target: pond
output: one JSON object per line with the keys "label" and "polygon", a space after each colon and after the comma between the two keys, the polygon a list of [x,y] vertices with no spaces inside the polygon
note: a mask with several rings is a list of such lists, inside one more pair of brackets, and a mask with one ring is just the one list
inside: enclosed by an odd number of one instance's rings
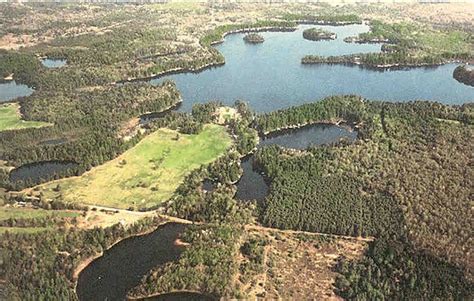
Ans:
{"label": "pond", "polygon": [[78,163],[63,161],[42,161],[23,165],[19,167],[14,169],[10,172],[9,177],[10,181],[14,183],[19,181],[28,182],[32,184],[37,184],[42,182],[42,180],[51,180],[55,178],[55,175],[58,175],[69,170],[73,170],[78,167]]}
{"label": "pond", "polygon": [[4,81],[0,82],[0,103],[10,101],[20,97],[23,97],[31,95],[34,91],[35,90],[31,88],[26,85],[22,84],[18,84],[13,80],[11,81]]}
{"label": "pond", "polygon": [[153,268],[161,264],[177,260],[185,247],[175,245],[175,241],[184,230],[186,226],[178,223],[168,223],[157,228],[156,230],[149,234],[133,237],[123,240],[104,252],[104,255],[95,260],[90,264],[80,273],[76,290],[79,300],[89,301],[118,300],[125,300],[128,291],[139,284],[143,276]]}
{"label": "pond", "polygon": [[[291,129],[273,133],[263,138],[260,142],[257,148],[267,145],[278,145],[283,147],[302,150],[312,146],[326,145],[338,142],[343,139],[349,142],[353,142],[357,137],[357,132],[353,131],[348,128],[334,125],[322,124],[315,124],[295,129]],[[243,159],[241,165],[243,169],[243,174],[237,185],[237,189],[236,198],[240,200],[263,200],[268,193],[268,186],[263,175],[254,168],[253,154]]]}
{"label": "pond", "polygon": [[44,66],[48,68],[59,68],[65,66],[67,63],[68,62],[64,59],[54,59],[44,58],[46,59],[42,59],[41,61]]}
{"label": "pond", "polygon": [[[323,56],[373,52],[381,52],[381,44],[368,44],[346,43],[342,39],[370,30],[368,26],[363,25],[325,26],[301,25],[293,32],[262,32],[265,42],[257,45],[245,43],[242,38],[245,34],[233,34],[226,36],[225,42],[215,47],[225,56],[226,64],[222,66],[205,70],[199,73],[181,73],[153,79],[151,83],[159,83],[166,79],[171,79],[175,81],[183,99],[183,104],[179,110],[190,111],[194,103],[206,102],[210,100],[220,100],[230,106],[235,100],[241,99],[249,102],[252,108],[258,112],[267,112],[315,101],[331,95],[348,94],[357,94],[372,100],[406,101],[415,100],[434,100],[449,104],[459,104],[474,101],[474,90],[456,81],[452,76],[456,65],[450,64],[437,67],[379,71],[370,70],[355,66],[333,65],[301,65],[301,57],[310,54]],[[302,38],[303,30],[310,27],[323,28],[337,34],[337,39],[329,41],[309,41]]]}

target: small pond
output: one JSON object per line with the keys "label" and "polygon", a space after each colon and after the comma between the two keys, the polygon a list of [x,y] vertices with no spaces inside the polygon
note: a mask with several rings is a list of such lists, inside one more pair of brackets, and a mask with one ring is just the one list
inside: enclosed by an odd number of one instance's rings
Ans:
{"label": "small pond", "polygon": [[73,162],[59,161],[44,161],[42,162],[37,162],[23,165],[19,167],[14,169],[10,172],[9,177],[10,181],[14,183],[19,181],[28,182],[35,184],[42,182],[41,180],[52,180],[56,174],[59,174],[68,170],[74,169],[78,167],[78,164]]}
{"label": "small pond", "polygon": [[20,97],[23,97],[31,95],[34,91],[35,90],[31,88],[26,85],[22,84],[17,84],[14,80],[12,81],[1,81],[0,84],[0,103],[10,101]]}
{"label": "small pond", "polygon": [[54,59],[44,58],[46,59],[42,59],[41,61],[44,66],[48,68],[59,68],[65,66],[67,63],[68,62],[64,59]]}
{"label": "small pond", "polygon": [[[302,150],[312,146],[326,145],[336,143],[343,139],[352,142],[357,138],[357,132],[353,131],[348,128],[334,125],[322,124],[315,124],[295,129],[291,129],[278,132],[268,135],[261,140],[257,148],[267,145],[278,145],[287,148],[298,149]],[[263,200],[268,193],[268,186],[263,175],[254,168],[253,154],[242,160],[243,175],[237,184],[237,189],[236,198],[240,200]]]}

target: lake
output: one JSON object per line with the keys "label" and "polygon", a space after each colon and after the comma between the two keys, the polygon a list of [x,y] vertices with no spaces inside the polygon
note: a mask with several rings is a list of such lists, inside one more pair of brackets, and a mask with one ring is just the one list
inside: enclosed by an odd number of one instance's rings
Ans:
{"label": "lake", "polygon": [[80,273],[76,290],[78,296],[81,301],[125,300],[127,292],[139,284],[143,276],[147,274],[151,269],[161,264],[177,260],[184,249],[184,246],[176,246],[174,242],[184,230],[186,225],[177,223],[168,223],[159,227],[152,233],[140,236],[136,236],[123,240],[104,252],[104,255],[95,260],[90,264]]}
{"label": "lake", "polygon": [[[344,26],[324,26],[300,25],[295,32],[262,32],[266,42],[256,45],[245,43],[243,39],[244,34],[233,34],[226,36],[225,42],[215,47],[224,55],[226,61],[225,65],[205,70],[199,73],[181,73],[150,80],[156,84],[166,79],[174,80],[183,97],[182,111],[190,111],[194,103],[208,102],[210,100],[220,100],[230,106],[237,99],[248,101],[253,109],[259,112],[267,112],[315,101],[331,95],[346,94],[357,94],[372,100],[407,101],[414,100],[432,100],[450,104],[460,104],[474,101],[474,89],[458,82],[451,76],[456,65],[450,64],[437,67],[423,67],[406,70],[392,70],[378,71],[366,69],[356,66],[332,65],[301,65],[301,57],[310,54],[323,56],[373,52],[381,52],[381,44],[367,44],[345,43],[343,39],[369,30],[369,26],[363,24]],[[337,39],[330,41],[309,41],[302,38],[302,31],[310,27],[318,27],[337,33]]]}

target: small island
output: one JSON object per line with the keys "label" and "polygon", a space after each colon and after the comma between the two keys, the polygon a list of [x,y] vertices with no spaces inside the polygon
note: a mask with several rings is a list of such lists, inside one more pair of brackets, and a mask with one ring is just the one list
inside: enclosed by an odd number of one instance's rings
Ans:
{"label": "small island", "polygon": [[473,86],[474,88],[474,69],[467,68],[465,65],[461,65],[457,67],[456,67],[453,73],[453,78],[462,83],[466,85]]}
{"label": "small island", "polygon": [[303,31],[303,38],[309,40],[313,41],[328,40],[334,40],[338,37],[337,36],[336,34],[328,31],[317,28],[310,28]]}
{"label": "small island", "polygon": [[245,42],[253,44],[263,43],[264,41],[264,40],[263,36],[257,33],[252,33],[245,35],[243,39]]}

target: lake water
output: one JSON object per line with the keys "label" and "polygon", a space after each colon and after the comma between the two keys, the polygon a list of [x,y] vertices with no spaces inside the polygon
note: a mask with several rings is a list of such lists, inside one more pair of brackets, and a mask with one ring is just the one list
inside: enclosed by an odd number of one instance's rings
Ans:
{"label": "lake water", "polygon": [[43,182],[42,180],[52,180],[56,174],[78,167],[78,164],[73,162],[51,161],[45,161],[41,162],[37,162],[29,164],[26,164],[12,170],[9,175],[10,182],[24,181],[23,182],[29,181],[33,184],[37,184]]}
{"label": "lake water", "polygon": [[[474,88],[461,84],[452,78],[452,74],[456,65],[450,64],[432,68],[414,68],[407,70],[396,70],[374,71],[355,66],[333,65],[301,65],[301,57],[310,54],[323,56],[373,52],[380,52],[382,44],[367,44],[345,43],[342,39],[370,30],[368,25],[328,26],[300,25],[295,32],[261,32],[265,39],[264,43],[255,45],[246,43],[242,39],[245,34],[232,34],[227,36],[224,43],[215,47],[225,56],[226,61],[225,65],[200,72],[175,74],[152,80],[153,83],[159,83],[166,79],[171,79],[175,81],[183,99],[183,104],[179,110],[189,111],[194,103],[208,102],[210,100],[220,100],[229,105],[238,99],[248,101],[253,109],[259,112],[266,112],[314,101],[331,95],[346,94],[357,94],[372,100],[406,101],[415,100],[432,100],[450,104],[460,104],[474,101]],[[302,38],[302,31],[310,27],[324,28],[337,34],[337,39],[332,41],[309,41]]]}
{"label": "lake water", "polygon": [[175,245],[174,242],[184,230],[186,226],[182,224],[174,223],[167,223],[150,234],[128,238],[115,245],[104,253],[104,255],[95,260],[90,264],[80,273],[76,290],[78,296],[81,301],[125,300],[128,291],[139,284],[143,276],[147,274],[151,269],[161,264],[177,260],[185,247]]}
{"label": "lake water", "polygon": [[65,66],[67,63],[67,61],[63,59],[51,59],[45,58],[47,59],[42,59],[41,61],[44,66],[48,68],[59,68]]}
{"label": "lake water", "polygon": [[[302,150],[312,146],[326,145],[336,143],[343,139],[352,142],[357,138],[357,132],[349,130],[346,128],[333,125],[319,124],[315,124],[300,128],[287,130],[270,135],[261,140],[257,148],[267,145],[278,145],[283,147]],[[237,184],[237,189],[236,198],[240,200],[263,200],[268,193],[268,186],[263,175],[254,168],[253,154],[242,160],[243,175]]]}
{"label": "lake water", "polygon": [[26,85],[20,84],[18,84],[14,81],[8,81],[6,82],[0,82],[0,103],[10,101],[15,99],[19,97],[22,97],[31,95],[34,91],[35,90],[31,88]]}

